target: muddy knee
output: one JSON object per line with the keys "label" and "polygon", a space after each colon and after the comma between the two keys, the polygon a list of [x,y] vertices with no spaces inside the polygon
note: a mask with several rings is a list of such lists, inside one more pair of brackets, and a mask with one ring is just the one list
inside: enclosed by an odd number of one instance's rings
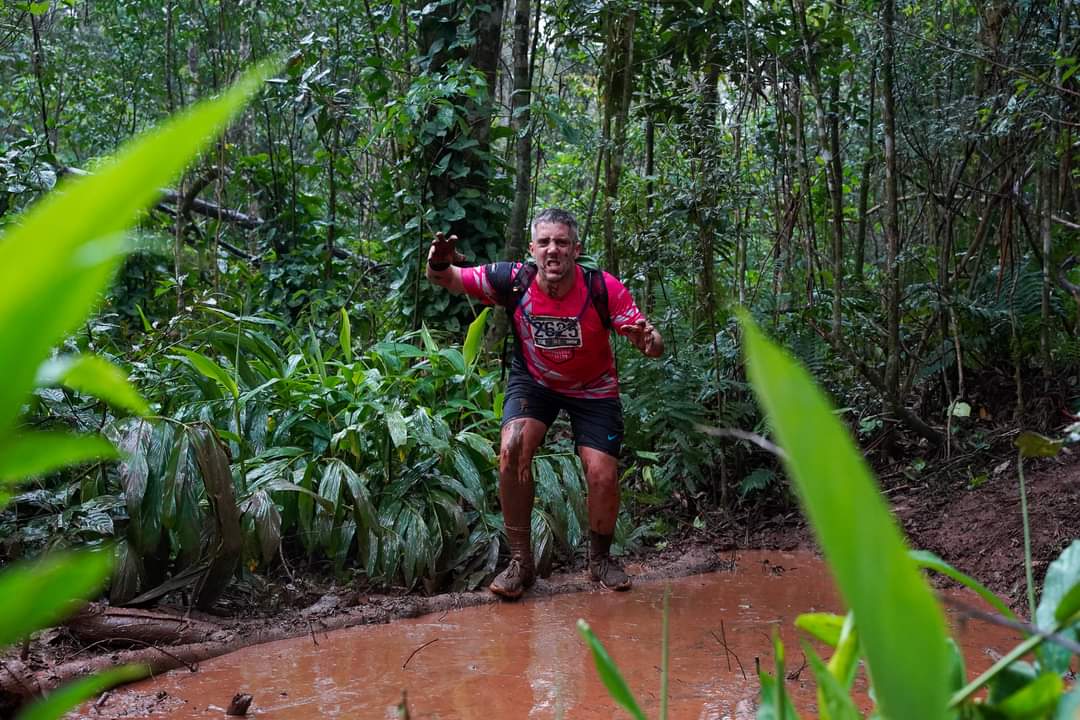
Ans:
{"label": "muddy knee", "polygon": [[520,422],[511,422],[506,427],[502,435],[500,451],[500,471],[508,472],[515,476],[518,474],[523,455],[526,451],[524,423]]}

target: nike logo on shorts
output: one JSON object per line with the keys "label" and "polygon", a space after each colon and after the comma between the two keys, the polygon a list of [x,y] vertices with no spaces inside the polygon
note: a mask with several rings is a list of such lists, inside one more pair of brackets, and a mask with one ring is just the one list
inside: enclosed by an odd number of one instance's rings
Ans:
{"label": "nike logo on shorts", "polygon": [[608,435],[607,438],[608,441],[613,441],[617,439],[618,439],[618,435]]}

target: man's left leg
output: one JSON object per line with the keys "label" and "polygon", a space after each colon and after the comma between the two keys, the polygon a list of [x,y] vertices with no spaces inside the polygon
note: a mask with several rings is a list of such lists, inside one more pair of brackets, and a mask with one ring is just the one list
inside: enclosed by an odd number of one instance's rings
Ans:
{"label": "man's left leg", "polygon": [[584,468],[588,489],[588,511],[590,531],[590,555],[589,566],[591,577],[610,590],[628,590],[632,582],[619,561],[609,555],[620,503],[618,463],[624,429],[621,405],[618,397],[594,399],[565,399],[563,405],[570,415],[576,447]]}
{"label": "man's left leg", "polygon": [[589,568],[591,577],[608,589],[617,591],[628,590],[631,586],[631,581],[620,562],[609,554],[617,518],[620,497],[618,483],[618,458],[594,447],[578,446],[578,454],[582,461],[588,486],[588,511],[590,531],[590,545]]}

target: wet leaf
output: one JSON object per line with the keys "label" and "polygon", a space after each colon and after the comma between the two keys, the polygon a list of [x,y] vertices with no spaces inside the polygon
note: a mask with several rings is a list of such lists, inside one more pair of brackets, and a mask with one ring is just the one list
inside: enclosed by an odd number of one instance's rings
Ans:
{"label": "wet leaf", "polygon": [[396,410],[392,410],[386,414],[386,421],[391,440],[395,447],[401,447],[406,444],[408,437],[408,431],[405,419],[400,411]]}
{"label": "wet leaf", "polygon": [[963,653],[952,637],[947,640],[950,661],[949,668],[949,691],[955,693],[965,686],[967,678]]}
{"label": "wet leaf", "polygon": [[1072,587],[1061,599],[1055,611],[1055,620],[1061,623],[1065,623],[1080,611],[1080,579]]}
{"label": "wet leaf", "polygon": [[466,366],[472,367],[479,355],[482,343],[485,328],[491,311],[491,307],[485,307],[473,322],[469,326],[463,348],[463,355]]}
{"label": "wet leaf", "polygon": [[7,482],[38,475],[45,475],[68,466],[99,460],[119,458],[119,454],[114,446],[101,436],[91,435],[76,435],[54,431],[40,431],[15,436],[0,445],[0,482]]}
{"label": "wet leaf", "polygon": [[854,612],[882,714],[891,718],[943,719],[948,698],[945,620],[930,590],[915,565],[860,453],[807,372],[761,334],[748,315],[742,316],[749,377],[787,458],[785,463],[845,601]]}
{"label": "wet leaf", "polygon": [[860,653],[857,628],[856,629],[854,614],[849,612],[845,618],[835,652],[829,660],[827,665],[828,669],[845,690],[850,690],[857,670]]}
{"label": "wet leaf", "polygon": [[[1042,595],[1035,614],[1035,622],[1040,629],[1049,630],[1055,626],[1058,608],[1068,596],[1070,604],[1076,600],[1068,595],[1080,580],[1080,539],[1074,541],[1048,566],[1043,585]],[[1044,643],[1039,649],[1039,656],[1046,668],[1061,673],[1068,670],[1071,654],[1068,650],[1052,643]],[[1077,630],[1075,626],[1059,631],[1066,637],[1077,640]]]}
{"label": "wet leaf", "polygon": [[76,708],[78,705],[112,687],[146,677],[151,672],[148,665],[125,665],[68,683],[50,692],[48,696],[33,703],[19,714],[15,720],[53,720]]}
{"label": "wet leaf", "polygon": [[1031,663],[1019,661],[1007,665],[1003,670],[993,677],[988,686],[989,690],[986,701],[991,705],[995,705],[1015,693],[1035,680],[1039,673]]}
{"label": "wet leaf", "polygon": [[342,475],[353,501],[354,515],[356,519],[359,532],[363,535],[379,529],[376,511],[371,498],[367,481],[345,464]]}
{"label": "wet leaf", "polygon": [[1042,673],[1037,678],[991,708],[1005,718],[1034,718],[1043,717],[1046,713],[1055,708],[1064,690],[1064,683],[1062,677],[1055,672]]}
{"label": "wet leaf", "polygon": [[955,417],[969,417],[971,413],[971,406],[967,403],[959,400],[953,402],[951,406],[951,414]]}
{"label": "wet leaf", "polygon": [[469,456],[461,447],[456,447],[451,454],[451,459],[461,485],[465,491],[464,498],[474,509],[483,510],[486,506],[484,489],[482,485],[479,472]]}
{"label": "wet leaf", "polygon": [[239,390],[235,379],[222,367],[210,358],[195,351],[184,349],[178,349],[182,356],[187,359],[193,368],[206,377],[216,382],[236,399],[239,395]]}
{"label": "wet leaf", "polygon": [[1064,441],[1051,439],[1034,432],[1025,431],[1018,436],[1014,443],[1019,449],[1022,456],[1026,458],[1041,457],[1055,457],[1064,445]]}
{"label": "wet leaf", "polygon": [[975,592],[1004,616],[1013,620],[1019,619],[1004,601],[978,581],[953,567],[932,552],[919,550],[910,550],[909,555],[920,567],[933,570],[950,578]]}
{"label": "wet leaf", "polygon": [[795,626],[811,635],[820,641],[834,648],[839,644],[841,631],[845,620],[844,616],[831,613],[805,613],[799,615],[795,621]]}
{"label": "wet leaf", "polygon": [[253,519],[256,535],[259,541],[261,561],[265,564],[271,562],[277,554],[280,546],[281,536],[281,516],[269,493],[264,490],[260,490],[251,496],[242,506],[242,511]]}
{"label": "wet leaf", "polygon": [[350,318],[344,306],[340,312],[340,320],[341,324],[339,334],[339,343],[343,353],[346,363],[352,363],[352,347]]}
{"label": "wet leaf", "polygon": [[818,694],[818,708],[820,720],[861,720],[861,717],[846,689],[839,683],[810,645],[804,642],[802,648],[817,682]]}
{"label": "wet leaf", "polygon": [[585,640],[589,647],[600,678],[611,697],[633,717],[637,720],[645,720],[645,716],[622,676],[618,668],[599,640],[594,634],[584,619],[578,619],[577,624],[579,632]]}
{"label": "wet leaf", "polygon": [[476,452],[484,459],[493,462],[496,456],[491,439],[475,433],[463,431],[457,434],[457,439],[466,444]]}
{"label": "wet leaf", "polygon": [[52,626],[78,608],[78,601],[93,597],[101,588],[112,568],[112,551],[54,553],[36,562],[10,566],[0,574],[0,597],[4,598],[5,621],[0,624],[0,646],[11,645],[36,630]]}
{"label": "wet leaf", "polygon": [[61,384],[75,391],[96,397],[107,402],[114,407],[126,409],[137,415],[147,415],[150,411],[146,402],[130,382],[123,371],[103,358],[95,355],[80,355],[59,358],[45,363],[39,371],[37,381],[41,385]]}

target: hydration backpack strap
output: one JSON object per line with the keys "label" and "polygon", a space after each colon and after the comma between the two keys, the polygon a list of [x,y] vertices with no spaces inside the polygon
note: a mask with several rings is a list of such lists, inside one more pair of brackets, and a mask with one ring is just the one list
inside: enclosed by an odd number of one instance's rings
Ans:
{"label": "hydration backpack strap", "polygon": [[510,334],[517,338],[517,330],[514,320],[516,310],[536,275],[538,270],[535,264],[526,262],[515,270],[513,263],[494,263],[488,267],[488,280],[496,294],[497,303],[506,309],[510,332],[504,338],[501,366],[501,380],[505,381]]}
{"label": "hydration backpack strap", "polygon": [[597,312],[605,329],[610,332],[613,328],[608,303],[608,293],[603,271],[598,269],[585,269],[585,279],[591,301]]}

